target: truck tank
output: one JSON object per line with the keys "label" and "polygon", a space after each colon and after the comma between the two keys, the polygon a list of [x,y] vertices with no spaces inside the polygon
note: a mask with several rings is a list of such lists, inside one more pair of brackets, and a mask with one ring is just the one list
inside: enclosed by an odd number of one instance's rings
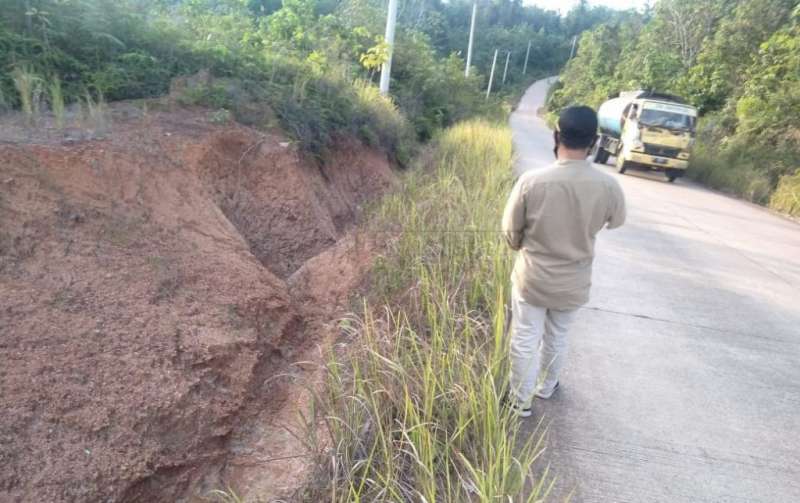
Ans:
{"label": "truck tank", "polygon": [[601,105],[597,112],[599,129],[603,133],[616,138],[620,137],[622,129],[622,119],[623,111],[628,104],[637,99],[642,98],[649,98],[657,100],[685,104],[685,101],[680,97],[669,94],[640,90],[621,92],[617,98],[609,99]]}
{"label": "truck tank", "polygon": [[598,117],[598,122],[599,128],[602,133],[616,138],[620,137],[622,130],[622,118],[624,108],[636,98],[635,96],[622,96],[617,98],[611,99],[603,103],[599,108],[597,113]]}

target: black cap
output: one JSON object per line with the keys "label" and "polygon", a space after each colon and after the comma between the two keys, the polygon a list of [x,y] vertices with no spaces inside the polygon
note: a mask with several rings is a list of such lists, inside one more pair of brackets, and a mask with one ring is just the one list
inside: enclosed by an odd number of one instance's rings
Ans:
{"label": "black cap", "polygon": [[597,116],[594,110],[587,106],[571,106],[562,110],[559,117],[557,125],[557,129],[561,138],[566,139],[582,140],[592,138],[597,134],[598,122]]}

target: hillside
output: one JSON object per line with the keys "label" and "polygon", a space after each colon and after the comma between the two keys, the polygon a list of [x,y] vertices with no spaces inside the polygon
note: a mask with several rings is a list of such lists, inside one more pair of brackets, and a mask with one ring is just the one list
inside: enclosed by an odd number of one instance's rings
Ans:
{"label": "hillside", "polygon": [[113,137],[74,144],[1,144],[0,253],[0,336],[4,358],[0,392],[7,410],[0,420],[3,498],[20,501],[162,501],[235,482],[254,470],[274,494],[301,483],[296,469],[270,477],[270,468],[255,460],[304,451],[279,425],[281,416],[294,417],[298,394],[293,379],[313,379],[313,371],[290,365],[326,343],[332,332],[323,325],[335,317],[367,267],[369,251],[346,236],[363,202],[388,189],[394,178],[385,155],[344,142],[323,167],[308,161],[285,138],[234,124],[212,125],[203,111],[159,112],[145,118],[118,120]]}

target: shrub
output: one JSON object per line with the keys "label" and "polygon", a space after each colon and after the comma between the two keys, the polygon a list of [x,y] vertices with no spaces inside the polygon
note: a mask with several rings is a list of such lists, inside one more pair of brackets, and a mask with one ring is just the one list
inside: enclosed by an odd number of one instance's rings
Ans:
{"label": "shrub", "polygon": [[797,169],[793,175],[786,175],[781,178],[775,191],[771,196],[769,204],[771,208],[781,211],[793,216],[800,217],[800,169]]}
{"label": "shrub", "polygon": [[142,52],[131,52],[120,55],[113,61],[105,65],[100,69],[91,73],[90,82],[97,91],[102,93],[107,99],[116,100],[153,97],[166,93],[172,74],[160,61],[153,56]]}

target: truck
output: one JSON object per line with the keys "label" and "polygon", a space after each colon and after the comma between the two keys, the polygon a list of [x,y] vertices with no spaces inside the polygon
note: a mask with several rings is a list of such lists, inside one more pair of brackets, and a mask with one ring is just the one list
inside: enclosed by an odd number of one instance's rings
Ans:
{"label": "truck", "polygon": [[593,151],[594,162],[605,164],[610,156],[615,156],[617,172],[624,173],[629,169],[640,169],[653,170],[664,173],[669,183],[683,175],[689,164],[690,152],[695,140],[697,110],[677,96],[649,91],[638,90],[620,93],[618,97],[607,100],[598,109],[599,136]]}

